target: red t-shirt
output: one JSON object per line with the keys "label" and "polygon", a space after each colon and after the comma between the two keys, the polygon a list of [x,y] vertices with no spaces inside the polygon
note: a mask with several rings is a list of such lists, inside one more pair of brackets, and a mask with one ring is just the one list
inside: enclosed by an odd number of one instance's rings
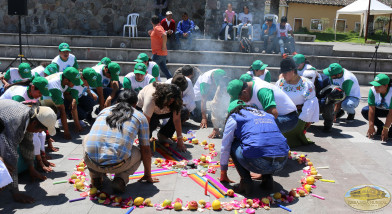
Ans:
{"label": "red t-shirt", "polygon": [[152,54],[164,56],[168,55],[167,54],[167,50],[162,50],[163,41],[162,34],[163,36],[166,32],[161,25],[158,25],[153,28],[153,29],[150,36],[151,38],[151,44]]}

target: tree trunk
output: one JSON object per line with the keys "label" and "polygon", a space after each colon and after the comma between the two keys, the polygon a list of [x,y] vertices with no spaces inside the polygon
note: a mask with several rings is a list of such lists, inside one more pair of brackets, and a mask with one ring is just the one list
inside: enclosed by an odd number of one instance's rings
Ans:
{"label": "tree trunk", "polygon": [[280,0],[270,0],[270,13],[279,16],[279,6]]}

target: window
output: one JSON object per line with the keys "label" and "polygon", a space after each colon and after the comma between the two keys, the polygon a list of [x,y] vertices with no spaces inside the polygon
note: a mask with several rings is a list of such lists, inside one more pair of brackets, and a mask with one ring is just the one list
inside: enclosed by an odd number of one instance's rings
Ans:
{"label": "window", "polygon": [[315,30],[322,31],[323,29],[323,25],[321,20],[319,19],[311,19],[310,28],[311,30]]}
{"label": "window", "polygon": [[[346,20],[344,19],[338,19],[336,23],[336,31],[341,32],[345,32],[346,26]],[[335,24],[334,22],[334,26],[335,28]]]}

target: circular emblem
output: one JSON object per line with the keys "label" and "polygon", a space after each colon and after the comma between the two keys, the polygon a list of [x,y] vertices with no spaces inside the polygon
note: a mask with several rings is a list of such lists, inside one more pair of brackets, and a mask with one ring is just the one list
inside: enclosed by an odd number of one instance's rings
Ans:
{"label": "circular emblem", "polygon": [[380,209],[386,206],[390,203],[391,199],[390,193],[385,189],[381,187],[373,185],[359,185],[361,186],[356,186],[347,191],[345,195],[345,202],[351,207],[357,210],[366,211],[372,211]]}
{"label": "circular emblem", "polygon": [[98,76],[95,76],[91,79],[95,81],[96,81],[97,77]]}
{"label": "circular emblem", "polygon": [[80,78],[81,77],[80,73],[78,73],[75,78]]}
{"label": "circular emblem", "polygon": [[63,48],[67,48],[67,46],[65,45],[63,45]]}
{"label": "circular emblem", "polygon": [[138,66],[138,70],[142,70],[144,68],[142,66]]}
{"label": "circular emblem", "polygon": [[375,77],[375,81],[379,81],[379,77]]}
{"label": "circular emblem", "polygon": [[29,73],[30,71],[30,70],[26,68],[25,70],[24,68],[24,73]]}
{"label": "circular emblem", "polygon": [[116,72],[116,75],[119,75],[120,73],[120,71]]}

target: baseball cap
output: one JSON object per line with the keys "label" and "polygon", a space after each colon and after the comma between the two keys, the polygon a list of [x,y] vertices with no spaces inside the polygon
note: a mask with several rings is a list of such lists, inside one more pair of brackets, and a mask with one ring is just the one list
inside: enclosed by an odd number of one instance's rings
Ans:
{"label": "baseball cap", "polygon": [[233,109],[234,109],[239,106],[243,106],[246,105],[244,101],[237,99],[231,102],[230,103],[228,109],[229,114]]}
{"label": "baseball cap", "polygon": [[68,44],[66,43],[61,43],[59,46],[59,51],[69,51],[70,53],[71,50]]}
{"label": "baseball cap", "polygon": [[242,74],[239,79],[240,80],[245,82],[249,82],[253,80],[252,76],[246,73],[247,74]]}
{"label": "baseball cap", "polygon": [[390,80],[390,78],[385,74],[379,74],[375,77],[374,81],[370,82],[371,85],[376,86],[386,85],[389,84]]}
{"label": "baseball cap", "polygon": [[98,76],[99,74],[92,68],[88,67],[86,68],[82,71],[82,75],[85,80],[86,78],[86,80],[88,83],[90,87],[97,87],[97,82]]}
{"label": "baseball cap", "polygon": [[268,65],[263,63],[261,60],[257,60],[253,62],[251,67],[252,67],[253,70],[264,70]]}
{"label": "baseball cap", "polygon": [[293,56],[293,59],[296,65],[298,65],[304,62],[305,62],[305,56],[302,54],[295,54],[297,55]]}
{"label": "baseball cap", "polygon": [[136,64],[134,68],[134,72],[135,74],[139,74],[146,75],[147,66],[143,63],[140,62]]}
{"label": "baseball cap", "polygon": [[81,80],[81,76],[79,72],[76,68],[72,67],[67,67],[63,72],[64,77],[68,79],[76,86],[83,85],[83,81]]}
{"label": "baseball cap", "polygon": [[101,64],[109,65],[107,64],[111,63],[111,59],[107,57],[103,57],[105,58],[102,58],[100,62],[99,61],[98,65],[103,65]]}
{"label": "baseball cap", "polygon": [[57,64],[52,63],[50,64],[45,68],[44,73],[48,75],[51,75],[58,72],[58,68]]}
{"label": "baseball cap", "polygon": [[241,80],[238,80],[236,79],[229,82],[227,88],[227,92],[230,96],[231,97],[231,101],[237,99],[246,84],[246,83]]}
{"label": "baseball cap", "polygon": [[48,85],[48,80],[45,78],[38,75],[37,77],[36,75],[32,81],[32,84],[41,92],[43,96],[51,96],[51,93],[49,92]]}
{"label": "baseball cap", "polygon": [[280,73],[284,73],[288,72],[297,68],[297,67],[294,61],[290,58],[285,58],[287,59],[283,59],[280,64]]}
{"label": "baseball cap", "polygon": [[168,11],[167,10],[166,15],[172,15],[172,11]]}
{"label": "baseball cap", "polygon": [[333,76],[339,74],[343,71],[343,69],[341,65],[337,63],[333,63],[329,65],[329,67],[323,70],[323,73],[328,76]]}
{"label": "baseball cap", "polygon": [[32,77],[31,72],[31,68],[29,64],[27,63],[21,63],[18,68],[18,72],[21,77],[24,78],[30,78]]}
{"label": "baseball cap", "polygon": [[41,106],[35,109],[36,117],[40,123],[46,127],[48,129],[49,135],[54,136],[56,133],[55,125],[57,120],[57,116],[53,110],[49,107],[43,106]]}
{"label": "baseball cap", "polygon": [[118,63],[117,63],[112,62],[108,64],[108,68],[111,75],[111,80],[115,81],[119,81],[120,67]]}
{"label": "baseball cap", "polygon": [[133,61],[140,62],[145,62],[149,60],[149,58],[147,54],[145,53],[140,53],[137,58],[138,59],[136,59]]}

